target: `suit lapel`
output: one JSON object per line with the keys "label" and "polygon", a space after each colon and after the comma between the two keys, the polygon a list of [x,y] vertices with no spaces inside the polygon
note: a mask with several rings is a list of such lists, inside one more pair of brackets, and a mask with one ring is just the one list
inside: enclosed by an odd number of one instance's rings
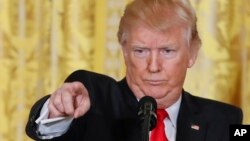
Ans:
{"label": "suit lapel", "polygon": [[[176,141],[204,141],[205,139],[206,132],[207,128],[206,122],[202,120],[200,107],[194,103],[195,98],[188,93],[184,91],[183,90],[182,99],[177,121],[177,130]],[[125,122],[124,123],[126,128],[129,132],[125,138],[129,139],[130,141],[134,141],[138,140],[140,133],[139,134],[140,129],[138,129],[138,123],[136,118],[137,116],[138,106],[138,102],[132,92],[129,88],[124,78],[123,80],[119,82],[120,86],[121,89],[123,93],[124,99],[127,103],[127,108],[129,108],[125,110],[126,116],[124,117],[132,118],[132,122],[130,122],[134,124],[129,124]],[[130,120],[126,120],[124,121],[128,121]]]}
{"label": "suit lapel", "polygon": [[195,102],[193,102],[193,97],[189,94],[188,93],[183,91],[182,100],[179,112],[177,123],[177,130],[176,141],[204,141],[205,139],[206,130],[207,126],[200,116],[200,110],[198,105],[195,105]]}

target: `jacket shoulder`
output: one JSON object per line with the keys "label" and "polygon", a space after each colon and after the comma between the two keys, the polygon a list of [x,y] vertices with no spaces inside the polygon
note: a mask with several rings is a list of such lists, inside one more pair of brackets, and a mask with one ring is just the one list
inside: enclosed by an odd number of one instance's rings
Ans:
{"label": "jacket shoulder", "polygon": [[77,70],[73,72],[66,78],[65,82],[68,82],[79,81],[83,83],[86,82],[96,82],[104,80],[110,82],[115,82],[116,84],[116,80],[111,77],[110,77],[106,75],[90,71],[84,70]]}
{"label": "jacket shoulder", "polygon": [[227,122],[232,123],[238,124],[242,123],[243,114],[241,109],[240,108],[233,105],[215,100],[204,98],[192,95],[187,92],[185,92],[184,97],[189,101],[188,103],[193,107],[204,116],[205,119],[214,120],[218,120]]}

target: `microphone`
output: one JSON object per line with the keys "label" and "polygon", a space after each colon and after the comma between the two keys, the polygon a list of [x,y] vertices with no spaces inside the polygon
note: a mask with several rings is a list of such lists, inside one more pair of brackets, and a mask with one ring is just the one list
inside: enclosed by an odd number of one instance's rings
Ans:
{"label": "microphone", "polygon": [[156,114],[157,104],[154,98],[153,98],[149,96],[144,96],[144,97],[140,99],[139,104],[139,110],[138,115],[142,124],[142,141],[148,141],[149,139],[149,131],[151,131],[156,125],[157,118]]}

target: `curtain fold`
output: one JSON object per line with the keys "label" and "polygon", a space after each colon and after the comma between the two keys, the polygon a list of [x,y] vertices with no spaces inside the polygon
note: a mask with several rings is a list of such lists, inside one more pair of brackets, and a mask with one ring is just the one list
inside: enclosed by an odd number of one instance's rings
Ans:
{"label": "curtain fold", "polygon": [[249,78],[250,72],[249,68],[250,58],[250,29],[249,25],[250,15],[250,1],[244,0],[240,0],[236,1],[232,0],[193,0],[192,3],[197,12],[198,22],[198,28],[202,41],[202,45],[198,59],[194,67],[190,69],[187,78],[188,79],[185,84],[185,88],[190,91],[199,96],[206,97],[213,99],[222,101],[242,108],[244,115],[244,123],[250,123],[249,111],[250,103]]}

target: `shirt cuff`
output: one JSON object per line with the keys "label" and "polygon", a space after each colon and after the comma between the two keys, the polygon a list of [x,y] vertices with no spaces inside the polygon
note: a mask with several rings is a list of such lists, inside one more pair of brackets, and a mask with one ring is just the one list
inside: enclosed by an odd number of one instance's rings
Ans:
{"label": "shirt cuff", "polygon": [[69,128],[69,127],[73,120],[73,117],[60,117],[48,119],[49,112],[48,107],[49,99],[48,99],[43,106],[39,116],[37,120],[35,121],[38,126],[37,133],[38,133],[38,137],[42,139],[52,139],[52,138],[60,136],[66,132]]}

